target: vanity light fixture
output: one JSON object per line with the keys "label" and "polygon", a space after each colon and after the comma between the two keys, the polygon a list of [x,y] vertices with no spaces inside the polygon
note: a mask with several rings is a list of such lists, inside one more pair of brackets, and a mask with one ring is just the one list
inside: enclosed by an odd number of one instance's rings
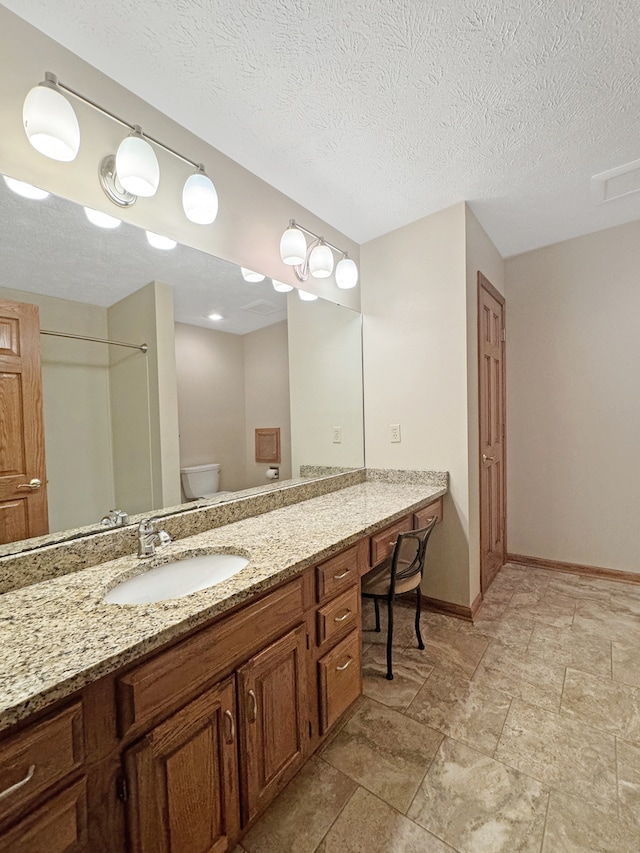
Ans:
{"label": "vanity light fixture", "polygon": [[298,288],[298,292],[299,298],[303,301],[310,301],[308,302],[314,301],[318,299],[318,295],[303,290]]}
{"label": "vanity light fixture", "polygon": [[176,248],[177,242],[172,239],[147,230],[145,232],[148,242],[152,247],[163,250],[170,250]]}
{"label": "vanity light fixture", "polygon": [[40,200],[44,200],[49,196],[49,192],[46,191],[32,185],[7,176],[3,176],[6,184],[13,192],[27,199]]}
{"label": "vanity light fixture", "polygon": [[203,164],[194,161],[156,139],[143,133],[140,126],[126,121],[58,80],[57,75],[46,71],[44,80],[28,92],[23,107],[23,124],[27,137],[34,148],[46,156],[59,161],[73,161],[80,147],[80,131],[77,118],[67,96],[70,95],[128,129],[131,133],[122,140],[115,155],[107,155],[99,165],[100,184],[108,197],[116,206],[125,207],[133,205],[138,197],[152,197],[159,187],[160,169],[154,148],[159,148],[184,162],[196,171],[185,180],[182,196],[183,211],[189,220],[197,224],[210,224],[215,221],[218,210],[218,197],[211,179],[206,175]]}
{"label": "vanity light fixture", "polygon": [[278,292],[284,293],[292,291],[294,288],[293,286],[277,280],[272,278],[272,282],[274,289]]}
{"label": "vanity light fixture", "polygon": [[28,92],[23,105],[23,124],[30,143],[39,152],[52,159],[63,162],[73,161],[78,154],[80,143],[80,131],[77,118],[72,106],[62,92],[63,88],[59,83],[55,74],[46,71],[44,80]]}
{"label": "vanity light fixture", "polygon": [[245,281],[252,283],[257,283],[262,281],[265,279],[265,275],[255,272],[246,268],[241,268],[241,274]]}
{"label": "vanity light fixture", "polygon": [[84,210],[87,218],[92,224],[105,229],[113,229],[119,227],[121,224],[121,220],[108,214],[84,206]]}
{"label": "vanity light fixture", "polygon": [[[282,236],[280,244],[280,253],[282,261],[293,268],[299,281],[304,282],[308,280],[310,274],[317,278],[328,278],[333,273],[334,253],[342,256],[336,267],[335,275],[336,285],[343,290],[355,287],[358,281],[358,268],[354,261],[349,258],[347,252],[333,245],[320,236],[298,224],[293,218]],[[308,245],[305,234],[313,238]]]}

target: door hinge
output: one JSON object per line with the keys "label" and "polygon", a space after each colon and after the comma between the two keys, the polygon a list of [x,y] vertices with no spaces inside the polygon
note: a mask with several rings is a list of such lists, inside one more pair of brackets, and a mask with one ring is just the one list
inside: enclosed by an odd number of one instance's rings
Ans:
{"label": "door hinge", "polygon": [[503,328],[502,331],[501,336],[501,340],[504,342],[506,342],[506,328]]}
{"label": "door hinge", "polygon": [[117,796],[122,802],[127,802],[129,797],[128,786],[126,778],[124,775],[119,775],[116,780],[116,784]]}

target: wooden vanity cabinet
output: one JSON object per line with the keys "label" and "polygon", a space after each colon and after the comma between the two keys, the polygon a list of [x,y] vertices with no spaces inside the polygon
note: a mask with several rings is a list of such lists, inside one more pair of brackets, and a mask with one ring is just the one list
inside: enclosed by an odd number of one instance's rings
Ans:
{"label": "wooden vanity cabinet", "polygon": [[307,631],[305,625],[301,625],[256,655],[237,671],[239,710],[240,759],[241,763],[243,824],[247,823],[259,814],[301,767],[306,759],[309,731],[306,680]]}
{"label": "wooden vanity cabinet", "polygon": [[129,820],[130,850],[140,853],[224,853],[240,832],[235,684],[233,676],[207,691],[153,729],[125,753],[124,760],[128,784],[127,810]]}

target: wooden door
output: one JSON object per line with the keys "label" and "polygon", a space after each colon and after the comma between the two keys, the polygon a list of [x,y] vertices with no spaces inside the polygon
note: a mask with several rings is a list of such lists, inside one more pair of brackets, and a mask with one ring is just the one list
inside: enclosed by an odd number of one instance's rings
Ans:
{"label": "wooden door", "polygon": [[235,686],[233,678],[229,678],[193,701],[154,729],[125,755],[125,765],[128,784],[128,815],[131,853],[224,853],[239,835],[239,803],[236,728]]}
{"label": "wooden door", "polygon": [[0,544],[45,534],[48,530],[44,436],[40,355],[39,312],[37,306],[0,299]]}
{"label": "wooden door", "polygon": [[478,329],[479,363],[480,477],[480,535],[481,557],[481,591],[485,592],[504,562],[506,546],[505,445],[506,426],[505,421],[505,299],[482,274],[478,273],[479,314]]}
{"label": "wooden door", "polygon": [[306,629],[304,625],[287,634],[255,656],[238,671],[239,718],[241,731],[241,772],[243,784],[242,811],[244,824],[265,808],[304,763],[309,734],[307,715],[305,668],[306,640]]}

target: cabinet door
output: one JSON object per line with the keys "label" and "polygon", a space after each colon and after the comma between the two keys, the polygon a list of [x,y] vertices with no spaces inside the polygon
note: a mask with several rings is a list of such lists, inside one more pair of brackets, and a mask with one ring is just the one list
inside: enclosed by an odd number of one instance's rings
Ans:
{"label": "cabinet door", "polygon": [[309,731],[306,691],[305,658],[307,647],[306,628],[303,624],[255,656],[238,671],[239,718],[241,730],[241,767],[243,783],[242,811],[244,823],[248,822],[270,802],[304,763]]}
{"label": "cabinet door", "polygon": [[126,753],[125,760],[129,791],[128,812],[132,853],[223,853],[237,836],[239,828],[239,807],[237,753],[235,738],[235,686],[231,678],[203,694],[154,729]]}

